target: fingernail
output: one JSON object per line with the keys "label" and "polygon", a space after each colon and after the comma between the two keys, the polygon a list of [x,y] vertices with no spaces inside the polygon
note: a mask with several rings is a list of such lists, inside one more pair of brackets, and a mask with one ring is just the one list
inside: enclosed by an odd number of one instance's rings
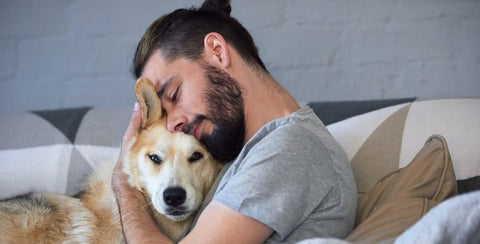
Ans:
{"label": "fingernail", "polygon": [[134,112],[138,112],[140,108],[139,103],[137,102],[135,102],[134,107]]}

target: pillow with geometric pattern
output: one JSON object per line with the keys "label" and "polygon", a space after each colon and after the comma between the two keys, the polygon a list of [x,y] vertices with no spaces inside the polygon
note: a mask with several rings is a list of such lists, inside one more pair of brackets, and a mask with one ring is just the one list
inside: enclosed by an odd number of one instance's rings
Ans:
{"label": "pillow with geometric pattern", "polygon": [[359,197],[355,228],[347,237],[346,241],[355,242],[376,243],[386,240],[394,239],[416,222],[434,206],[445,199],[457,194],[456,180],[448,147],[445,139],[439,135],[432,135],[425,143],[410,164],[387,175],[381,179],[371,188],[359,191]]}

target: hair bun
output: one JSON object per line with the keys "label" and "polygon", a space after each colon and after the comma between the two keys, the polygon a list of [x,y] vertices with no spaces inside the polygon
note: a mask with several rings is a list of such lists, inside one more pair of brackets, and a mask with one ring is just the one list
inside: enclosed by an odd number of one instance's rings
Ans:
{"label": "hair bun", "polygon": [[227,14],[228,15],[230,15],[231,11],[230,0],[205,0],[201,7],[201,9],[214,9],[219,10]]}

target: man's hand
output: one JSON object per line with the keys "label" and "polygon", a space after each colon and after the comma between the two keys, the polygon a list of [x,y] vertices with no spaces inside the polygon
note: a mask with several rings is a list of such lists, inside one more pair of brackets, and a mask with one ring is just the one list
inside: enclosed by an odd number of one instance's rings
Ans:
{"label": "man's hand", "polygon": [[137,135],[141,125],[141,113],[139,104],[136,101],[134,108],[129,124],[126,131],[123,136],[121,149],[117,165],[114,172],[112,181],[113,189],[118,198],[127,189],[125,188],[130,188],[127,183],[127,176],[123,172],[123,166],[122,161],[127,151],[130,140]]}

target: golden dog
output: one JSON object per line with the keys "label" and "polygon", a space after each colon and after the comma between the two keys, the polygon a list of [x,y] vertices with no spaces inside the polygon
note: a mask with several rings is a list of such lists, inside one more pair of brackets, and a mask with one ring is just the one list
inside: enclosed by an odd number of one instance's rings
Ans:
{"label": "golden dog", "polygon": [[[161,103],[152,84],[148,80],[140,78],[135,85],[136,94],[142,109],[142,128],[138,135],[131,140],[126,154],[123,160],[123,169],[129,178],[129,184],[143,193],[147,200],[154,219],[158,225],[169,238],[177,240],[186,232],[195,217],[196,213],[222,167],[194,137],[181,133],[169,133],[166,128],[166,123],[162,115]],[[125,242],[122,230],[118,208],[111,184],[112,173],[115,166],[115,161],[103,164],[88,177],[85,188],[78,196],[73,197],[51,192],[30,193],[0,201],[0,243],[118,243]]]}

